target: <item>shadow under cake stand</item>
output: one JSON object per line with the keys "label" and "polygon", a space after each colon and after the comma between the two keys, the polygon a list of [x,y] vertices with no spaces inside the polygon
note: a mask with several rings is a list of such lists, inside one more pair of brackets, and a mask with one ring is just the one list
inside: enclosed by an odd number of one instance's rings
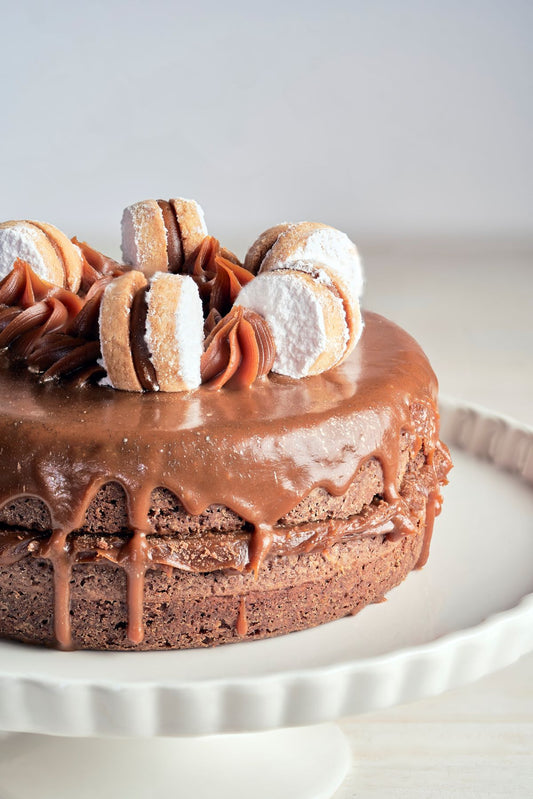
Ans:
{"label": "shadow under cake stand", "polygon": [[0,729],[9,731],[0,735],[0,795],[15,799],[51,799],[172,796],[198,799],[239,797],[309,799],[331,797],[351,766],[348,743],[335,721],[341,717],[384,708],[436,694],[510,664],[533,647],[533,538],[530,527],[533,516],[533,429],[479,408],[449,400],[442,403],[442,437],[451,447],[455,465],[427,565],[391,592],[386,603],[366,608],[363,613],[313,629],[270,640],[241,643],[209,650],[135,653],[76,652],[65,653],[0,641]]}

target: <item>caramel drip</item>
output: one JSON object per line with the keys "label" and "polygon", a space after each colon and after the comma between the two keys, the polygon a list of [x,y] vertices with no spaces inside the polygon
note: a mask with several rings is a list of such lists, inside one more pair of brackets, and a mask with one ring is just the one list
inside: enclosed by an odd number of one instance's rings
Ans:
{"label": "caramel drip", "polygon": [[43,373],[40,380],[45,382],[95,365],[100,353],[98,341],[98,317],[102,293],[112,277],[100,277],[93,284],[84,300],[71,292],[44,281],[36,275],[27,263],[19,260],[0,285],[0,305],[8,306],[0,311],[0,349],[8,348],[11,359],[25,362],[29,369]]}
{"label": "caramel drip", "polygon": [[426,509],[425,527],[423,545],[419,558],[415,566],[416,569],[420,569],[425,565],[428,560],[434,525],[435,518],[439,515],[442,505],[442,497],[439,489],[437,488],[430,492],[428,497]]}
{"label": "caramel drip", "polygon": [[254,534],[251,542],[249,560],[249,565],[254,574],[256,580],[260,569],[267,557],[271,553],[274,536],[273,525],[264,524],[256,524],[254,528]]}
{"label": "caramel drip", "polygon": [[265,319],[254,312],[237,305],[223,318],[214,327],[204,343],[204,353],[201,360],[201,380],[211,389],[218,390],[232,378],[236,387],[249,388],[256,379],[270,372],[275,358],[275,346],[272,334]]}
{"label": "caramel drip", "polygon": [[54,632],[59,647],[66,650],[72,649],[72,640],[70,618],[70,584],[72,564],[72,560],[67,530],[62,529],[54,531],[42,548],[41,555],[52,563],[54,574]]}
{"label": "caramel drip", "polygon": [[245,598],[242,596],[239,602],[238,614],[236,624],[236,630],[237,634],[241,637],[245,637],[248,632],[248,623],[246,613],[246,605]]}
{"label": "caramel drip", "polygon": [[[83,547],[84,537],[76,534],[68,536],[63,531],[54,531],[47,540],[42,534],[20,533],[0,533],[0,564],[14,564],[28,555],[49,560],[53,565],[55,607],[54,618],[56,639],[62,648],[72,649],[70,622],[70,583],[72,566],[78,563],[93,563],[104,559],[124,569],[127,581],[128,637],[134,644],[143,641],[143,609],[145,575],[148,569],[161,568],[170,577],[173,569],[204,572],[230,568],[240,571],[251,568],[257,573],[265,558],[319,552],[330,560],[329,552],[336,543],[366,536],[384,536],[395,541],[405,533],[397,518],[409,513],[410,503],[419,506],[422,487],[417,487],[409,502],[402,498],[400,512],[383,501],[371,504],[360,513],[347,519],[332,519],[317,523],[306,523],[289,527],[260,525],[252,536],[243,532],[210,534],[168,543],[160,537],[136,530],[125,544],[121,536],[107,536],[105,549],[94,545],[89,552]],[[420,568],[427,556],[433,518],[430,513],[426,518],[426,529],[422,552],[415,568]],[[240,603],[236,629],[239,635],[245,636],[248,630],[244,597]],[[429,497],[429,504],[435,501],[437,491]]]}
{"label": "caramel drip", "polygon": [[[356,351],[342,364],[326,373],[298,381],[271,374],[248,391],[210,392],[205,385],[192,394],[107,392],[90,385],[81,393],[64,384],[48,389],[17,370],[0,369],[0,450],[3,462],[18,467],[0,470],[0,506],[19,497],[39,497],[48,508],[57,546],[48,551],[60,563],[53,575],[57,586],[57,628],[63,644],[67,645],[66,559],[76,557],[67,550],[76,537],[68,534],[83,527],[86,510],[101,486],[114,480],[123,486],[128,500],[128,526],[135,538],[122,558],[132,575],[128,590],[132,636],[138,636],[141,612],[137,603],[144,572],[139,563],[144,556],[149,569],[156,563],[172,568],[206,571],[219,568],[259,569],[267,557],[317,548],[327,549],[336,536],[358,535],[354,519],[307,526],[309,530],[279,529],[279,521],[314,489],[320,487],[337,497],[345,493],[365,461],[375,457],[382,466],[385,480],[384,501],[391,515],[377,526],[366,520],[373,534],[406,534],[405,502],[399,494],[399,459],[402,432],[423,441],[428,469],[438,442],[438,416],[436,412],[436,380],[421,349],[405,332],[375,314],[365,313],[365,329]],[[223,538],[211,539],[207,553],[204,539],[187,543],[176,553],[160,538],[152,540],[148,520],[151,492],[160,485],[174,493],[189,514],[202,514],[213,504],[225,505],[252,527],[254,533],[233,534],[233,545]]]}
{"label": "caramel drip", "polygon": [[211,310],[215,309],[223,316],[230,310],[241,288],[255,276],[235,261],[235,256],[224,248],[220,247],[219,241],[213,237],[207,236],[203,240],[195,255],[185,263],[183,270],[185,274],[190,274],[197,284],[204,309],[204,316],[208,315]]}
{"label": "caramel drip", "polygon": [[86,293],[94,283],[103,277],[115,278],[132,268],[130,266],[120,264],[115,260],[95,249],[85,242],[73,237],[71,240],[74,245],[78,247],[81,253],[83,261],[82,266],[82,281],[81,288],[83,293]]}
{"label": "caramel drip", "polygon": [[127,633],[128,639],[134,643],[142,642],[144,635],[143,610],[144,604],[144,584],[146,572],[150,558],[150,550],[147,545],[146,533],[136,530],[133,534],[128,544],[122,549],[118,562],[126,572],[127,589],[128,624]]}

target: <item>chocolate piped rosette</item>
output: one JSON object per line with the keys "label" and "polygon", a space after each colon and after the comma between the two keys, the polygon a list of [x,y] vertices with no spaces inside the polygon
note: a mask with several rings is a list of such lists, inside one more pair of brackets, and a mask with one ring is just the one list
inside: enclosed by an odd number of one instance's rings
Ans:
{"label": "chocolate piped rosette", "polygon": [[438,436],[437,382],[425,355],[407,333],[381,317],[360,309],[364,280],[358,250],[345,234],[323,223],[282,223],[263,232],[250,247],[243,262],[208,232],[203,211],[193,199],[174,198],[136,202],[122,213],[122,264],[51,225],[30,220],[8,221],[0,226],[0,636],[69,649],[162,649],[206,646],[300,630],[353,613],[378,600],[427,559],[434,521],[451,461]]}

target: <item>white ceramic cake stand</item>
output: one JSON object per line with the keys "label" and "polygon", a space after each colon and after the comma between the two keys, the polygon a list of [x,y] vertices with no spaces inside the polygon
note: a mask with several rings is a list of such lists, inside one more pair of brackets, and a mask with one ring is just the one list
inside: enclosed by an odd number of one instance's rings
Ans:
{"label": "white ceramic cake stand", "polygon": [[198,799],[236,797],[307,799],[332,796],[349,767],[348,745],[334,721],[342,716],[361,713],[436,694],[509,664],[533,647],[533,431],[513,421],[458,402],[443,402],[443,439],[451,445],[455,463],[427,566],[390,593],[387,602],[367,608],[360,615],[277,639],[185,652],[139,653],[56,652],[5,642],[0,643],[0,729],[11,731],[0,743],[0,796],[12,799],[59,799],[177,797]]}

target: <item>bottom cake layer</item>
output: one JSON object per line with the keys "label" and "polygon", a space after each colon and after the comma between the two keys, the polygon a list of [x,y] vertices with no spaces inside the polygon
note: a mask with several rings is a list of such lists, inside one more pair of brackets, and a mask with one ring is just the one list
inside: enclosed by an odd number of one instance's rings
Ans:
{"label": "bottom cake layer", "polygon": [[[425,521],[418,518],[418,532],[393,539],[385,535],[367,536],[336,544],[328,551],[277,558],[265,563],[256,580],[252,573],[216,572],[196,574],[177,570],[150,569],[146,574],[144,600],[144,640],[135,646],[127,637],[126,577],[123,570],[105,562],[79,564],[73,567],[70,589],[71,602],[70,615],[74,648],[97,649],[164,649],[204,647],[249,639],[259,639],[308,628],[355,613],[368,604],[380,601],[389,590],[400,583],[417,563],[423,550]],[[52,646],[56,644],[53,621],[54,587],[52,568],[48,560],[28,556],[0,570],[0,636],[27,642]]]}

